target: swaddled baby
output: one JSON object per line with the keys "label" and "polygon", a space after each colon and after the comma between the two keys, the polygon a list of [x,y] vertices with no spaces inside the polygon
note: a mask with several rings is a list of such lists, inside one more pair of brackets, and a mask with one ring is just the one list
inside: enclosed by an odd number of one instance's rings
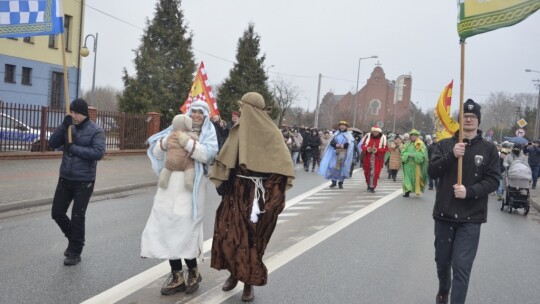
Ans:
{"label": "swaddled baby", "polygon": [[164,189],[167,189],[169,181],[172,171],[184,171],[184,177],[185,187],[189,189],[193,188],[195,174],[194,161],[191,157],[190,153],[180,144],[179,135],[183,132],[188,135],[191,139],[196,140],[198,139],[198,135],[192,130],[192,119],[188,116],[182,114],[175,116],[172,122],[173,130],[166,139],[167,154],[164,167],[160,174],[158,186]]}

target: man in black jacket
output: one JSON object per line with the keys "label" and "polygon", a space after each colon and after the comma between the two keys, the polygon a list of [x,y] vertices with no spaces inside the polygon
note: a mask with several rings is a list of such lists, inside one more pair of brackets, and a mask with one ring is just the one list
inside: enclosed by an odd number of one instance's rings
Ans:
{"label": "man in black jacket", "polygon": [[[495,144],[482,139],[482,133],[478,128],[481,118],[480,105],[469,99],[464,103],[463,143],[458,143],[458,135],[441,141],[435,146],[428,169],[429,174],[433,179],[440,178],[433,213],[435,224],[435,258],[439,282],[439,290],[435,300],[437,304],[448,303],[448,297],[451,289],[451,304],[465,303],[470,275],[479,242],[481,224],[487,222],[487,211],[488,195],[497,189],[500,177],[499,158]],[[457,184],[458,160],[459,156],[463,158],[462,184]]]}
{"label": "man in black jacket", "polygon": [[528,162],[532,172],[532,189],[536,188],[538,178],[540,169],[540,140],[538,139],[531,144],[527,146],[528,158]]}
{"label": "man in black jacket", "polygon": [[[102,128],[90,121],[88,114],[88,104],[82,99],[75,99],[70,106],[71,115],[66,115],[63,122],[50,137],[49,146],[56,149],[62,146],[64,152],[60,170],[60,175],[54,196],[51,215],[69,241],[68,247],[64,252],[64,265],[69,266],[78,264],[81,260],[80,256],[84,246],[85,236],[85,214],[91,196],[93,192],[96,175],[97,161],[103,157],[105,152],[105,136]],[[73,201],[71,220],[66,214],[72,199]],[[72,129],[72,142],[68,143],[68,128]]]}

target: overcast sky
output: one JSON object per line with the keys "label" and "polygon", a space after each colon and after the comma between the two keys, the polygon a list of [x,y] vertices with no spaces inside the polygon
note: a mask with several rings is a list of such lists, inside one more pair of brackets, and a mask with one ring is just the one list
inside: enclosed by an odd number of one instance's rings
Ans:
{"label": "overcast sky", "polygon": [[[343,0],[271,0],[184,0],[181,5],[188,27],[194,34],[193,46],[196,62],[204,61],[211,84],[219,84],[227,77],[235,59],[237,43],[250,22],[254,22],[256,32],[260,35],[262,52],[266,54],[266,65],[271,79],[281,77],[291,81],[300,88],[301,96],[295,105],[314,110],[317,94],[318,74],[322,73],[321,99],[328,90],[338,94],[355,91],[359,58],[376,55],[380,58],[362,60],[360,70],[360,88],[364,85],[378,60],[390,81],[403,74],[412,74],[412,98],[422,109],[433,108],[443,87],[454,79],[453,110],[459,100],[460,48],[456,25],[457,19],[457,0],[379,0],[365,1]],[[491,92],[502,91],[510,93],[539,93],[531,80],[540,78],[540,73],[526,73],[525,68],[540,71],[540,11],[516,25],[468,38],[465,53],[465,98],[472,98],[479,102],[485,101]],[[110,86],[123,89],[122,71],[124,67],[133,75],[133,50],[139,46],[146,20],[154,17],[156,0],[87,0],[84,34],[99,33],[96,76],[96,86]],[[82,86],[84,90],[91,90],[93,54],[83,59]]]}

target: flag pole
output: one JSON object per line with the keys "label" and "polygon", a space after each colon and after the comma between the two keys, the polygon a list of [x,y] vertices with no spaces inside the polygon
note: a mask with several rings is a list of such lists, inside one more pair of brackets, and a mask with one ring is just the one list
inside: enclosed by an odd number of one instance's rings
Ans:
{"label": "flag pole", "polygon": [[[67,75],[68,72],[66,62],[66,56],[64,38],[64,33],[60,33],[61,41],[62,56],[63,62],[63,70],[64,90],[64,94],[66,110],[66,114],[69,115],[70,113],[69,89],[68,74]],[[68,143],[72,143],[72,132],[71,127],[68,127]]]}
{"label": "flag pole", "polygon": [[[464,85],[465,63],[465,39],[460,39],[461,52],[460,81],[460,101],[459,120],[460,124],[459,125],[459,135],[458,137],[459,143],[463,143],[463,126],[464,118],[463,120],[464,94]],[[458,157],[458,169],[457,184],[460,185],[462,184],[462,175],[463,157]]]}

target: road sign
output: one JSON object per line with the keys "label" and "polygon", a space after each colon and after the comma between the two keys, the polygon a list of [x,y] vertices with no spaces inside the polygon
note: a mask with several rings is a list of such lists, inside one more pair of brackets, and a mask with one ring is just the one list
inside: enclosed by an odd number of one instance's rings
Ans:
{"label": "road sign", "polygon": [[526,120],[522,118],[521,119],[517,121],[517,123],[520,127],[521,128],[525,127],[527,124]]}
{"label": "road sign", "polygon": [[520,129],[517,129],[515,133],[517,137],[524,137],[526,133],[524,129],[518,128]]}

